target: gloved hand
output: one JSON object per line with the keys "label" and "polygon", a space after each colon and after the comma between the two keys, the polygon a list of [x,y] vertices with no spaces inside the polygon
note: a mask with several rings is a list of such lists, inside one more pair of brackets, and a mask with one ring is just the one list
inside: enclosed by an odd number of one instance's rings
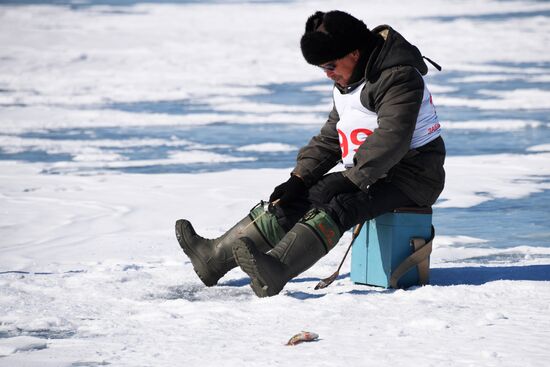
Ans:
{"label": "gloved hand", "polygon": [[340,172],[336,172],[325,176],[322,180],[319,181],[315,187],[311,190],[310,195],[314,201],[317,201],[322,203],[326,203],[330,202],[333,197],[339,194],[346,193],[355,192],[361,189],[357,186]]}
{"label": "gloved hand", "polygon": [[272,203],[279,198],[279,204],[288,203],[306,194],[307,188],[303,180],[295,175],[291,175],[291,177],[285,182],[277,186],[274,190],[269,199],[270,203]]}

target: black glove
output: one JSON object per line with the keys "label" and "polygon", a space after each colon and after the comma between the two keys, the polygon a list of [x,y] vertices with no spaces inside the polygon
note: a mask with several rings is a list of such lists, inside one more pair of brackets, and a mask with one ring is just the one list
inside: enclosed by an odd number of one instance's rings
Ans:
{"label": "black glove", "polygon": [[339,194],[346,193],[355,192],[360,190],[358,186],[357,186],[340,172],[337,172],[332,174],[327,175],[311,190],[310,195],[312,195],[314,200],[322,203],[326,203],[330,202],[333,197]]}
{"label": "black glove", "polygon": [[298,198],[305,195],[307,191],[307,188],[303,180],[297,176],[291,174],[291,177],[285,182],[277,186],[274,190],[269,199],[270,203],[272,203],[279,198],[279,204],[289,203]]}

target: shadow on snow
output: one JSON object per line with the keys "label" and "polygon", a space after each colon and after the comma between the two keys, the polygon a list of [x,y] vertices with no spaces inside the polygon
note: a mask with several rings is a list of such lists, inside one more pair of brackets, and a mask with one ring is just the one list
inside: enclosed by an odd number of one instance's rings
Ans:
{"label": "shadow on snow", "polygon": [[430,274],[430,284],[440,286],[463,285],[482,285],[491,282],[500,280],[523,281],[550,281],[550,265],[532,265],[530,266],[497,266],[485,267],[486,266],[477,267],[438,268],[431,269]]}
{"label": "shadow on snow", "polygon": [[[521,281],[550,281],[550,265],[533,265],[529,266],[494,266],[443,268],[433,268],[430,272],[430,286],[475,285],[482,285],[490,282],[502,280]],[[385,289],[368,285],[354,284],[358,288],[344,293],[356,295],[368,295],[372,293],[393,293],[395,289]],[[322,298],[328,294],[321,291],[312,291],[311,292],[303,291],[285,291],[284,295],[301,300]],[[250,281],[248,278],[241,278],[225,282],[219,285],[233,287],[241,287],[249,285]],[[294,278],[288,283],[301,283],[314,282],[315,284],[321,279],[313,277]],[[350,277],[350,272],[339,276],[336,280],[339,280]],[[418,289],[418,287],[413,287],[409,289],[412,290]]]}

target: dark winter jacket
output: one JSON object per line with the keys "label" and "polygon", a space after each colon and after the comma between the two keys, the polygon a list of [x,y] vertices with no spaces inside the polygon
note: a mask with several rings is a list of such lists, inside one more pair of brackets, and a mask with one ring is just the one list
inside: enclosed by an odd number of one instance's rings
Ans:
{"label": "dark winter jacket", "polygon": [[[401,35],[388,26],[384,25],[373,29],[374,33],[380,34],[384,40],[371,54],[366,66],[364,79],[343,89],[339,88],[342,93],[349,92],[367,80],[360,97],[363,106],[377,114],[378,127],[358,149],[354,157],[354,166],[343,173],[363,191],[379,179],[389,180],[420,206],[432,205],[443,190],[445,177],[444,168],[445,148],[443,139],[439,137],[421,147],[409,150],[424,91],[424,81],[420,74],[425,75],[428,69],[418,49],[405,40]],[[300,149],[293,173],[302,177],[308,187],[312,185],[341,160],[341,151],[336,124],[339,120],[338,112],[334,106],[328,119],[318,135],[312,138],[308,144]]]}

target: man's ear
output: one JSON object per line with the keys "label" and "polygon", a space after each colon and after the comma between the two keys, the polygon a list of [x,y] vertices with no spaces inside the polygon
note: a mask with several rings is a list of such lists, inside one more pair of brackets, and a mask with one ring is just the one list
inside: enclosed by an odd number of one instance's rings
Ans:
{"label": "man's ear", "polygon": [[357,49],[353,51],[352,50],[351,55],[354,61],[358,61],[360,57],[360,51]]}

